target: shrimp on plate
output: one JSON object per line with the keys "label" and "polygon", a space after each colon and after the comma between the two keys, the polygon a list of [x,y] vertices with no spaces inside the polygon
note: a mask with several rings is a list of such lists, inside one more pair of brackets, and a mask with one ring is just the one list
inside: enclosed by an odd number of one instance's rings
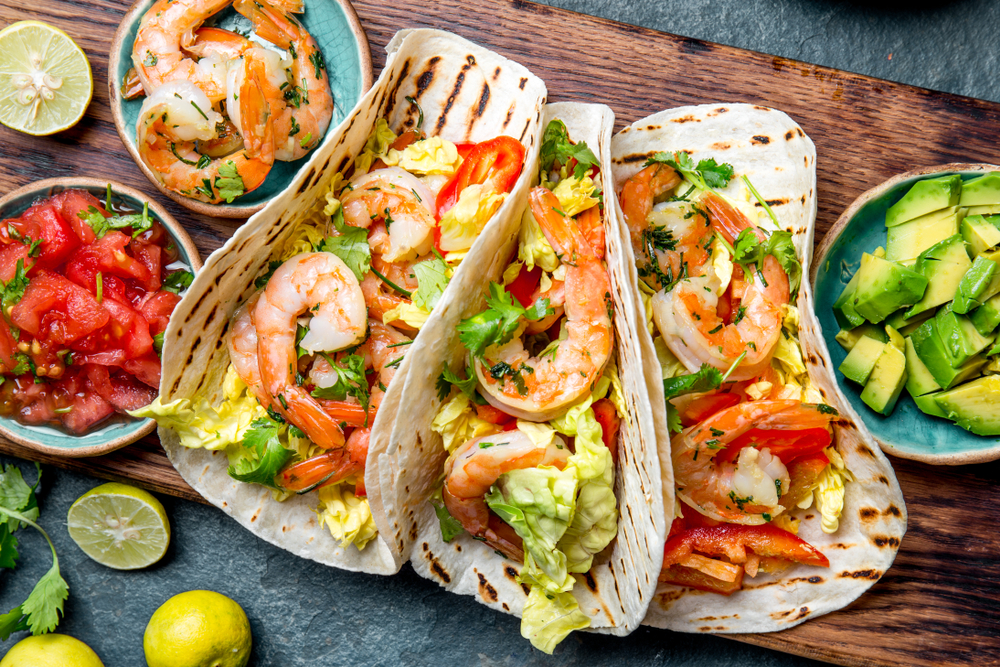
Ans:
{"label": "shrimp on plate", "polygon": [[[487,353],[488,360],[476,359],[475,370],[485,398],[493,405],[510,414],[535,421],[547,421],[586,395],[600,377],[611,354],[614,342],[612,320],[610,279],[607,270],[573,219],[562,214],[557,197],[547,188],[535,187],[529,196],[532,213],[552,247],[561,257],[566,270],[563,288],[564,327],[567,333],[552,353],[534,357],[525,349],[524,340],[516,334],[510,341]],[[519,375],[520,383],[505,375],[494,375],[492,369],[502,363],[504,368]]]}
{"label": "shrimp on plate", "polygon": [[819,455],[832,442],[831,422],[837,413],[827,407],[788,400],[766,400],[740,403],[722,410],[674,436],[671,443],[673,465],[678,499],[712,520],[748,525],[762,525],[792,506],[785,496],[799,498],[788,469],[797,458]]}
{"label": "shrimp on plate", "polygon": [[491,514],[485,500],[485,495],[500,476],[514,470],[548,466],[564,469],[571,453],[564,439],[557,435],[548,446],[540,446],[518,429],[468,440],[458,448],[445,465],[445,480],[442,492],[443,501],[448,511],[473,537],[480,538],[512,559],[523,561],[522,541],[508,524]]}

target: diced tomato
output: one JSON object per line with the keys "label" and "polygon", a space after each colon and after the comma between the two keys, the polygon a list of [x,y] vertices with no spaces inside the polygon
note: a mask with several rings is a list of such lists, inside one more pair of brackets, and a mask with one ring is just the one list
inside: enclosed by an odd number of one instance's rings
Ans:
{"label": "diced tomato", "polygon": [[701,396],[683,404],[678,408],[682,426],[690,426],[704,421],[721,410],[734,406],[740,402],[740,397],[736,394],[715,392]]}
{"label": "diced tomato", "polygon": [[790,480],[790,486],[786,493],[781,496],[781,504],[786,507],[794,507],[805,498],[807,494],[816,484],[823,471],[829,463],[829,458],[822,452],[810,455],[802,456],[786,464]]}
{"label": "diced tomato", "polygon": [[478,417],[483,420],[497,425],[503,425],[515,420],[516,418],[491,405],[487,404],[485,405],[476,405],[475,407]]}
{"label": "diced tomato", "polygon": [[0,281],[9,282],[16,274],[16,269],[18,261],[22,261],[26,271],[30,271],[35,263],[34,258],[29,258],[29,248],[20,242],[16,242],[5,245],[0,245]]}
{"label": "diced tomato", "polygon": [[108,367],[96,365],[86,365],[85,371],[90,384],[98,394],[120,412],[138,409],[151,403],[156,397],[158,391],[138,381],[131,375],[118,371],[109,371]]}
{"label": "diced tomato", "polygon": [[69,258],[80,244],[79,239],[71,226],[63,218],[56,207],[47,202],[33,206],[24,212],[19,220],[10,223],[20,234],[25,245],[42,240],[36,250],[36,262],[39,267],[53,269],[59,266]]}
{"label": "diced tomato", "polygon": [[101,304],[111,315],[109,322],[102,328],[73,343],[71,348],[85,354],[80,357],[81,363],[95,363],[103,365],[119,365],[126,360],[147,356],[153,353],[153,343],[148,324],[142,315],[127,305],[109,297],[105,297]]}
{"label": "diced tomato", "polygon": [[22,299],[12,309],[11,320],[16,326],[37,338],[56,344],[68,344],[106,325],[110,319],[110,313],[86,290],[57,274],[41,271],[29,284]]}
{"label": "diced tomato", "polygon": [[61,415],[61,421],[66,428],[75,434],[84,434],[92,428],[115,413],[114,407],[97,394],[90,392],[78,397],[69,411]]}
{"label": "diced tomato", "polygon": [[692,552],[715,558],[725,557],[735,564],[746,563],[748,549],[759,557],[777,557],[805,564],[828,567],[830,562],[819,550],[795,535],[771,524],[755,525],[720,524],[714,527],[691,528],[672,537],[664,546],[664,569],[683,562]]}
{"label": "diced tomato", "polygon": [[602,429],[602,440],[605,446],[610,450],[613,460],[617,463],[617,436],[621,423],[621,419],[618,414],[615,405],[606,397],[595,402],[592,406],[596,420]]}
{"label": "diced tomato", "polygon": [[539,286],[542,273],[542,268],[537,266],[529,271],[526,266],[522,266],[518,275],[513,282],[506,286],[507,291],[526,309],[532,304],[532,295]]}
{"label": "diced tomato", "polygon": [[89,289],[96,294],[97,274],[101,273],[103,277],[116,276],[126,279],[133,279],[142,284],[150,280],[149,269],[140,262],[126,253],[125,248],[129,245],[130,237],[118,231],[108,231],[104,237],[82,249],[67,263],[65,273],[70,280]]}
{"label": "diced tomato", "polygon": [[799,430],[761,429],[752,429],[734,440],[714,458],[719,462],[732,462],[738,457],[740,449],[753,444],[758,449],[768,448],[771,454],[778,457],[786,466],[797,458],[815,454],[830,446],[833,437],[828,428],[812,428]]}
{"label": "diced tomato", "polygon": [[717,593],[728,596],[742,588],[743,576],[743,567],[739,569],[739,574],[733,582],[727,582],[708,575],[696,569],[680,565],[673,565],[662,570],[658,578],[660,582],[673,584],[690,588]]}
{"label": "diced tomato", "polygon": [[17,365],[17,361],[13,358],[16,351],[16,342],[5,319],[0,316],[0,372],[12,372]]}
{"label": "diced tomato", "polygon": [[87,215],[91,207],[95,208],[103,217],[110,217],[110,213],[106,210],[99,200],[88,192],[80,190],[67,190],[53,197],[52,202],[60,212],[62,216],[70,225],[82,243],[88,244],[96,240],[96,236],[89,224],[80,217],[80,213]]}
{"label": "diced tomato", "polygon": [[138,305],[139,311],[147,322],[149,326],[149,331],[152,336],[164,332],[169,322],[169,318],[173,310],[180,301],[180,296],[171,292],[159,291],[146,295]]}
{"label": "diced tomato", "polygon": [[159,388],[161,373],[161,363],[159,358],[154,354],[143,357],[126,360],[122,365],[125,371],[129,372],[137,379],[148,386],[158,389]]}
{"label": "diced tomato", "polygon": [[145,290],[152,292],[160,289],[161,285],[161,279],[163,252],[162,248],[158,245],[141,242],[134,238],[129,245],[132,251],[132,255],[147,269],[149,277],[141,283]]}
{"label": "diced tomato", "polygon": [[454,206],[463,190],[470,185],[490,182],[493,192],[502,193],[510,191],[521,172],[525,155],[525,148],[520,142],[506,135],[502,135],[476,144],[467,155],[453,178],[439,192],[436,202],[438,218]]}
{"label": "diced tomato", "polygon": [[115,413],[114,408],[93,390],[85,376],[81,376],[79,369],[70,369],[60,380],[36,384],[31,375],[24,375],[12,380],[7,380],[0,391],[0,408],[4,415],[15,416],[24,423],[40,425],[44,424],[64,426],[73,433],[82,434]]}

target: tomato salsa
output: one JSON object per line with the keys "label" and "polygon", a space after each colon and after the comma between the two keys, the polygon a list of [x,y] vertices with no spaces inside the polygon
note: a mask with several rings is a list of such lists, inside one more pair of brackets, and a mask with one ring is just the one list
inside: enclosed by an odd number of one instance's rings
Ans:
{"label": "tomato salsa", "polygon": [[145,210],[136,212],[113,209],[110,185],[104,202],[83,190],[67,190],[33,205],[17,218],[0,220],[0,380],[0,414],[24,424],[56,426],[79,436],[113,416],[147,405],[157,397],[161,368],[159,354],[169,317],[194,275],[179,267],[179,250],[164,227]]}

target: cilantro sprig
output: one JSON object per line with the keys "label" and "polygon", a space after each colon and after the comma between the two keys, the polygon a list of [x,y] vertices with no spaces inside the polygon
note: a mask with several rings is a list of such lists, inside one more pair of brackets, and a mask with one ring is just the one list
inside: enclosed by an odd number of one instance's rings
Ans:
{"label": "cilantro sprig", "polygon": [[438,257],[414,264],[413,269],[419,287],[412,294],[413,304],[429,312],[436,306],[443,294],[449,282],[448,272],[449,268],[445,262]]}
{"label": "cilantro sprig", "polygon": [[326,237],[316,250],[333,253],[342,259],[355,275],[358,281],[362,281],[371,267],[371,251],[367,237],[367,230],[361,228],[348,225],[344,222],[343,211],[339,206],[337,211],[331,218],[332,223],[338,235]]}
{"label": "cilantro sprig", "polygon": [[0,617],[0,641],[6,641],[13,632],[28,630],[35,635],[50,632],[58,625],[65,601],[68,597],[68,585],[61,576],[58,558],[53,543],[47,534],[35,521],[39,515],[35,492],[41,478],[41,468],[36,464],[38,476],[34,485],[30,486],[25,482],[19,469],[14,465],[2,467],[0,474],[0,515],[7,518],[0,523],[0,567],[13,568],[18,557],[16,531],[23,526],[30,526],[39,531],[46,540],[52,553],[52,566],[38,581],[25,601]]}
{"label": "cilantro sprig", "polygon": [[485,350],[492,345],[502,345],[510,341],[518,327],[520,318],[536,321],[554,313],[553,309],[549,307],[549,299],[539,299],[528,308],[524,308],[508,293],[503,285],[496,283],[491,283],[489,288],[490,294],[486,297],[487,309],[459,323],[457,327],[460,340],[473,356],[481,358]]}
{"label": "cilantro sprig", "polygon": [[243,195],[246,191],[244,182],[238,171],[234,162],[231,159],[219,167],[215,182],[215,187],[219,192],[219,196],[225,199],[230,204],[237,197]]}
{"label": "cilantro sprig", "polygon": [[194,278],[193,273],[185,270],[170,273],[163,282],[161,289],[167,291],[178,294],[185,289],[190,286]]}
{"label": "cilantro sprig", "polygon": [[452,386],[456,387],[470,398],[475,399],[476,395],[477,378],[473,368],[468,365],[465,370],[465,378],[459,376],[457,372],[451,370],[449,366],[445,365],[436,382],[436,387],[439,400],[444,402],[451,390]]}
{"label": "cilantro sprig", "polygon": [[337,374],[337,380],[331,387],[317,388],[310,393],[315,398],[335,400],[345,400],[349,395],[357,399],[367,413],[370,397],[369,387],[366,376],[365,358],[361,355],[353,354],[344,355],[339,361],[328,355],[324,354],[324,356],[332,368]]}
{"label": "cilantro sprig", "polygon": [[[720,387],[748,354],[744,351],[733,363],[725,373],[714,367],[707,364],[702,364],[701,368],[694,373],[676,377],[664,379],[663,384],[665,399],[668,403],[672,398],[691,393],[701,393],[710,391]],[[669,409],[668,414],[669,430],[680,433],[681,427],[677,410]]]}
{"label": "cilantro sprig", "polygon": [[109,230],[132,229],[132,237],[135,238],[151,228],[154,220],[149,216],[148,207],[148,202],[145,202],[142,214],[112,215],[106,218],[95,206],[90,206],[84,211],[78,212],[78,217],[89,225],[98,239],[103,238]]}
{"label": "cilantro sprig", "polygon": [[250,429],[246,431],[242,443],[245,455],[234,462],[228,469],[229,476],[239,481],[259,484],[272,488],[277,488],[273,479],[294,454],[281,443],[279,436],[287,426],[269,418],[259,418],[251,423]]}
{"label": "cilantro sprig", "polygon": [[724,187],[732,180],[734,173],[732,165],[726,163],[718,164],[713,157],[701,160],[696,164],[688,153],[678,151],[672,154],[664,152],[658,152],[648,159],[644,166],[649,166],[656,163],[665,164],[673,168],[689,181],[697,185],[703,190],[716,189]]}
{"label": "cilantro sprig", "polygon": [[561,120],[551,120],[545,130],[540,151],[540,167],[543,175],[551,171],[556,161],[562,166],[567,165],[571,159],[575,159],[574,176],[578,179],[582,178],[591,167],[598,166],[599,162],[596,156],[584,141],[573,143],[569,137],[567,127]]}
{"label": "cilantro sprig", "polygon": [[30,281],[26,275],[23,259],[19,259],[16,264],[14,276],[7,282],[0,281],[0,305],[5,315],[9,313],[10,309],[22,299]]}

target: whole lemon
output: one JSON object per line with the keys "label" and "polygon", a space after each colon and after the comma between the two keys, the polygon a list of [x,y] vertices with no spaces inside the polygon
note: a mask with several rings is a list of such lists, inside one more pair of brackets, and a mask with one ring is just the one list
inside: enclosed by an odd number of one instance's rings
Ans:
{"label": "whole lemon", "polygon": [[240,605],[225,595],[213,591],[195,590],[179,594],[169,599],[154,612],[144,632],[143,645],[148,667],[243,667],[248,663],[252,642],[249,620]]}
{"label": "whole lemon", "polygon": [[0,661],[0,667],[104,667],[103,663],[94,651],[86,644],[68,635],[56,634],[45,634],[25,638],[13,646]]}

